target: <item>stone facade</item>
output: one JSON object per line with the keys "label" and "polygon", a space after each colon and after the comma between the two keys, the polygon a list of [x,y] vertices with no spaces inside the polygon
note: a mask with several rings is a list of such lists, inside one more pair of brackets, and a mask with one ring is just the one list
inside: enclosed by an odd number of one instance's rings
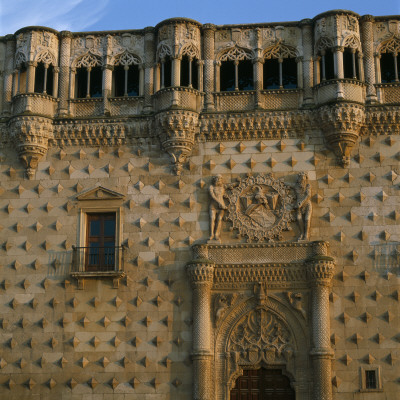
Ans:
{"label": "stone facade", "polygon": [[[335,10],[298,22],[216,26],[182,18],[171,19],[141,30],[102,32],[59,32],[43,27],[28,27],[0,39],[0,217],[0,397],[10,399],[164,399],[229,400],[232,388],[245,369],[276,368],[289,378],[297,400],[397,399],[400,388],[400,107],[399,67],[400,17],[360,16],[350,11]],[[106,234],[91,235],[91,217],[113,220],[112,255],[101,255],[108,268],[99,268],[99,261],[88,261],[90,245],[106,242]]]}

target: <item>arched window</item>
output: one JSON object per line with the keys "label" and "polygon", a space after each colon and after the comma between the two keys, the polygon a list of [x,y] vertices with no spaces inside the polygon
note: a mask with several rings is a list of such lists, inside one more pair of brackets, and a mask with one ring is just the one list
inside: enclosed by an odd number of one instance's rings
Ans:
{"label": "arched window", "polygon": [[317,75],[319,79],[317,77],[317,83],[319,83],[328,80],[335,79],[334,54],[333,50],[334,46],[333,42],[330,38],[326,37],[321,37],[317,44],[316,49],[317,71]]}
{"label": "arched window", "polygon": [[171,86],[172,78],[172,58],[171,60],[172,54],[171,50],[167,45],[162,45],[158,51],[159,67],[160,81],[160,85],[161,89]]}
{"label": "arched window", "polygon": [[36,67],[35,74],[35,78],[34,93],[42,93],[47,94],[45,93],[53,94],[53,78],[54,70],[53,65],[46,64],[42,62],[39,62]]}
{"label": "arched window", "polygon": [[358,53],[355,49],[349,48],[345,48],[344,51],[343,56],[343,60],[344,78],[349,79],[360,79],[359,72],[358,57]]}
{"label": "arched window", "polygon": [[195,89],[199,89],[199,78],[198,80],[199,68],[198,64],[199,56],[199,52],[197,48],[192,44],[191,44],[183,49],[182,54],[180,72],[180,86],[190,87]]}
{"label": "arched window", "polygon": [[358,40],[355,36],[350,36],[345,39],[344,43],[343,60],[343,71],[345,79],[361,79],[359,60],[360,60],[360,44]]}
{"label": "arched window", "polygon": [[221,63],[220,68],[220,91],[254,90],[253,66],[252,61],[254,57],[250,52],[241,48],[236,47],[223,54],[220,58]]}
{"label": "arched window", "polygon": [[139,96],[140,79],[139,66],[140,62],[139,58],[127,52],[126,52],[116,57],[114,64],[113,77],[113,88],[112,92],[114,97],[131,96]]}
{"label": "arched window", "polygon": [[297,69],[297,64],[296,59],[297,55],[295,50],[286,46],[278,45],[267,50],[264,54],[263,77],[263,89],[290,89],[297,88],[298,84]]}
{"label": "arched window", "polygon": [[100,58],[89,53],[85,55],[78,60],[76,64],[75,91],[76,98],[87,98],[102,97],[102,64]]}
{"label": "arched window", "polygon": [[54,70],[55,60],[51,53],[47,51],[40,53],[36,60],[37,64],[35,70],[35,74],[34,93],[41,93],[53,95],[54,75]]}
{"label": "arched window", "polygon": [[380,62],[381,82],[384,83],[399,82],[400,51],[400,39],[392,38],[381,46],[379,54],[380,58]]}

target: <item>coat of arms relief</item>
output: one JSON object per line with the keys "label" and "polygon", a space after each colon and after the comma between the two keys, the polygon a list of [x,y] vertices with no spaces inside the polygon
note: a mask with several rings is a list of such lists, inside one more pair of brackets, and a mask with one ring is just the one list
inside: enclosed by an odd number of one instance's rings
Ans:
{"label": "coat of arms relief", "polygon": [[231,184],[224,184],[220,175],[216,176],[209,190],[211,199],[210,208],[210,221],[211,239],[219,240],[223,215],[227,212],[227,219],[231,221],[234,229],[238,229],[239,236],[246,237],[248,241],[267,241],[282,240],[282,232],[292,230],[291,223],[297,221],[300,233],[298,237],[299,241],[308,240],[310,227],[312,209],[311,198],[311,188],[306,173],[298,174],[296,185],[289,185],[282,179],[277,179],[270,173],[264,175],[250,176]]}

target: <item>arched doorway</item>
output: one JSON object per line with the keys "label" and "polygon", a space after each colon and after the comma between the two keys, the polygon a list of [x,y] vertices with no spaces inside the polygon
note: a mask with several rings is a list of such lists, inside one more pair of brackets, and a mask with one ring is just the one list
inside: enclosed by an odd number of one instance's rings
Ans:
{"label": "arched doorway", "polygon": [[243,370],[243,375],[237,378],[234,387],[230,393],[230,400],[295,400],[295,391],[291,388],[289,378],[283,374],[281,369],[269,369],[261,368],[259,369],[247,369]]}

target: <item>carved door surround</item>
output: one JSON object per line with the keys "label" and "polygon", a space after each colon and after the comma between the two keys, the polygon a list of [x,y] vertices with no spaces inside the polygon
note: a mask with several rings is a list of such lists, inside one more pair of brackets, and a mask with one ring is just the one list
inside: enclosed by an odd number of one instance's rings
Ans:
{"label": "carved door surround", "polygon": [[243,370],[265,367],[282,369],[289,378],[296,393],[296,400],[331,400],[331,359],[333,354],[330,343],[329,290],[335,267],[334,259],[328,256],[328,242],[313,242],[226,244],[202,244],[193,246],[194,260],[188,264],[187,269],[193,290],[193,349],[194,375],[193,400],[229,400],[230,392],[237,378],[243,374]]}

